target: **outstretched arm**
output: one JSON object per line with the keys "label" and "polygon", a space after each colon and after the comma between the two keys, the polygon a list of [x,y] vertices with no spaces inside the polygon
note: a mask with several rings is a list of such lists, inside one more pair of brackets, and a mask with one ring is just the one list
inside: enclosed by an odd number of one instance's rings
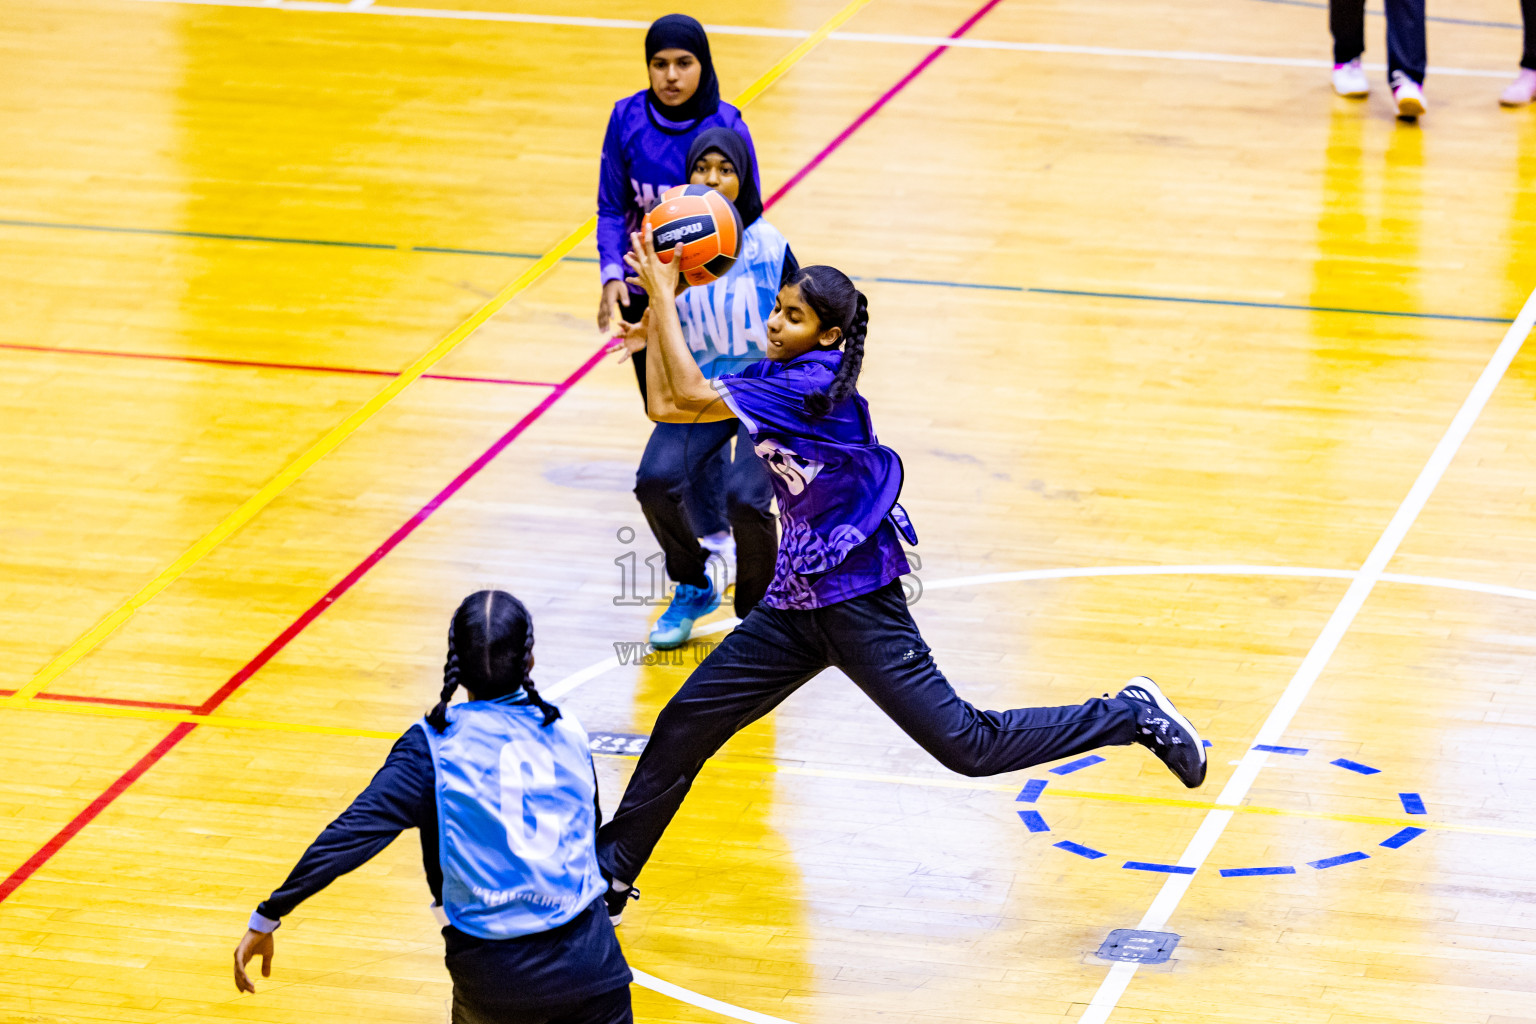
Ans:
{"label": "outstretched arm", "polygon": [[670,263],[662,263],[657,257],[648,233],[633,233],[632,249],[625,257],[636,282],[645,288],[650,296],[647,348],[647,413],[655,421],[687,423],[712,422],[736,418],[705,377],[687,348],[675,305],[681,253],[680,245]]}
{"label": "outstretched arm", "polygon": [[419,812],[434,783],[430,754],[425,740],[414,727],[396,745],[367,788],[313,842],[290,873],[284,884],[259,906],[235,952],[235,981],[239,991],[256,991],[244,968],[256,954],[263,958],[263,976],[269,976],[273,950],[272,934],[281,920],[303,900],[319,892],[337,878],[363,865],[389,845],[402,830],[418,826]]}

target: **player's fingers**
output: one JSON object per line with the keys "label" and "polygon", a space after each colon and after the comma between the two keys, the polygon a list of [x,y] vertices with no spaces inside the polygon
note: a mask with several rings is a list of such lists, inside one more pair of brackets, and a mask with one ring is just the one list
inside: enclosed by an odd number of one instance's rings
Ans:
{"label": "player's fingers", "polygon": [[238,991],[249,992],[254,992],[254,987],[247,976],[241,961],[241,952],[237,949],[234,958],[234,979]]}
{"label": "player's fingers", "polygon": [[271,950],[262,954],[262,963],[261,972],[263,977],[271,977],[271,967],[274,954]]}

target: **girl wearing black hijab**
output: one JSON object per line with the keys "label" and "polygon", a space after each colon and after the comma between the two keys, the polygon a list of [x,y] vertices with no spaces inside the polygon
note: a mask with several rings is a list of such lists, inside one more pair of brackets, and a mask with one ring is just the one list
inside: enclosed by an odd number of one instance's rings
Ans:
{"label": "girl wearing black hijab", "polygon": [[637,322],[647,300],[644,290],[626,288],[623,261],[632,231],[638,230],[641,219],[665,190],[686,182],[689,170],[685,157],[698,134],[714,126],[733,129],[744,142],[753,180],[757,178],[757,161],[748,130],[736,107],[722,101],[705,30],[694,18],[674,13],[656,20],[647,33],[644,46],[651,86],[617,102],[611,115],[602,150],[597,217],[597,234],[603,290],[596,321],[600,330],[618,329],[618,321]]}
{"label": "girl wearing black hijab", "polygon": [[[644,215],[667,189],[686,182],[689,174],[688,149],[701,132],[714,127],[731,127],[747,149],[742,167],[750,167],[752,179],[757,181],[757,161],[748,129],[735,106],[721,101],[707,35],[701,25],[691,17],[675,14],[655,20],[644,38],[650,87],[620,100],[613,109],[603,146],[598,197],[597,234],[603,287],[596,321],[600,330],[618,332],[624,322],[638,322],[649,299],[643,290],[625,286],[622,258]],[[703,538],[724,563],[728,556],[731,533],[722,499],[724,464],[717,456],[694,474],[685,499],[691,523],[689,536]],[[635,370],[643,401],[645,382],[644,352],[635,354]]]}
{"label": "girl wearing black hijab", "polygon": [[[704,471],[735,440],[735,451],[725,469],[723,484],[727,514],[736,545],[735,613],[742,618],[760,601],[771,581],[778,549],[777,525],[771,513],[772,489],[764,462],[754,455],[752,442],[738,419],[701,423],[656,423],[638,471],[636,494],[665,557],[668,576],[677,584],[674,597],[649,638],[656,649],[675,648],[688,640],[694,621],[717,607],[721,598],[705,571],[705,553],[695,538],[684,503],[689,493],[703,490]],[[675,300],[688,347],[707,378],[738,371],[767,357],[766,323],[781,287],[799,268],[784,236],[766,220],[749,142],[731,129],[716,127],[701,132],[688,151],[689,183],[707,185],[734,202],[744,227],[741,255],[728,273],[708,285],[687,288]],[[644,322],[626,330],[626,346],[644,345]]]}

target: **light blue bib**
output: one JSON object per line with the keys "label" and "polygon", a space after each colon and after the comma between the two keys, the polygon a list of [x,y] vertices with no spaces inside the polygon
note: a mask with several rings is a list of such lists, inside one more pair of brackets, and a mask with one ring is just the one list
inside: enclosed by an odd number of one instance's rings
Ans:
{"label": "light blue bib", "polygon": [[741,255],[728,274],[705,286],[687,288],[675,301],[686,342],[705,376],[711,378],[737,371],[767,356],[765,323],[772,312],[779,288],[787,245],[784,235],[761,217],[744,232]]}
{"label": "light blue bib", "polygon": [[511,704],[512,697],[458,704],[449,711],[449,726],[442,735],[421,721],[433,756],[439,826],[439,852],[443,873],[443,908],[450,923],[465,933],[487,939],[505,939],[549,930],[572,920],[607,888],[596,859],[595,781],[587,734],[569,712],[545,729],[537,706]]}

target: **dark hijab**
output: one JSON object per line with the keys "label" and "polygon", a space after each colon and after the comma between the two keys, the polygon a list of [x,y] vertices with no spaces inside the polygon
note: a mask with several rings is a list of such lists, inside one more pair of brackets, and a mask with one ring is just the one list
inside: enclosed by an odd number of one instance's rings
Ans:
{"label": "dark hijab", "polygon": [[744,230],[759,219],[763,212],[763,204],[754,174],[753,162],[744,139],[733,128],[713,127],[701,132],[690,146],[685,163],[685,180],[691,178],[696,162],[709,151],[717,151],[727,158],[734,167],[739,180],[739,191],[735,202]]}
{"label": "dark hijab", "polygon": [[714,114],[719,107],[719,87],[712,61],[707,35],[702,25],[691,16],[672,14],[657,19],[648,30],[645,41],[647,66],[658,51],[675,48],[689,51],[701,65],[698,88],[690,98],[677,106],[666,106],[651,89],[647,91],[648,105],[659,117],[672,122],[696,121]]}

